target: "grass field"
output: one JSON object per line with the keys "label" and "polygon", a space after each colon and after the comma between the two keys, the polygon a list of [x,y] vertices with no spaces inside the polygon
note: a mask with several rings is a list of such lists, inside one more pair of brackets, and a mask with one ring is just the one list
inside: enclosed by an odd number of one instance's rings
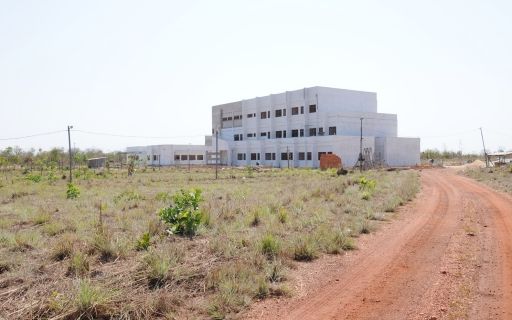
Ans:
{"label": "grass field", "polygon": [[474,168],[466,170],[464,173],[467,176],[484,183],[498,190],[510,193],[512,193],[512,165],[508,166],[489,168]]}
{"label": "grass field", "polygon": [[[412,199],[420,187],[416,171],[370,171],[364,173],[364,179],[358,172],[339,177],[333,171],[224,169],[219,172],[219,179],[214,181],[214,171],[208,168],[194,169],[190,173],[185,169],[168,168],[159,170],[139,170],[130,178],[124,170],[99,174],[86,170],[77,171],[75,182],[81,195],[75,199],[66,199],[67,182],[61,178],[63,173],[47,172],[20,173],[4,172],[0,180],[0,318],[13,319],[51,318],[55,319],[108,318],[136,319],[141,318],[184,319],[207,318],[220,319],[238,317],[253,301],[282,295],[293,295],[287,273],[290,269],[326,254],[337,254],[357,248],[357,238],[360,234],[372,232],[381,220],[389,219],[397,207]],[[202,219],[197,234],[191,237],[169,234],[157,212],[171,203],[173,195],[181,189],[188,190],[199,187],[205,200],[201,202]]]}

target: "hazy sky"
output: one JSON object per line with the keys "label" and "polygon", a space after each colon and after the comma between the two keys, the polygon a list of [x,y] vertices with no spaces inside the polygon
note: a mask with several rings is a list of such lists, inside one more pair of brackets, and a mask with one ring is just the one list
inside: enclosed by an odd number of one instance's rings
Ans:
{"label": "hazy sky", "polygon": [[[79,130],[137,136],[174,137],[165,139],[133,138],[94,135],[81,132],[72,132],[74,144],[79,148],[96,147],[112,150],[134,145],[177,143],[203,143],[202,135],[211,133],[211,106],[217,104],[317,85],[377,92],[379,112],[397,113],[399,136],[422,137],[422,149],[430,148],[478,151],[482,150],[479,127],[483,127],[488,149],[512,148],[512,1],[404,1],[261,1],[46,1],[0,0],[0,139],[66,129],[68,123]],[[63,132],[42,137],[17,140],[0,140],[0,149],[9,145],[40,148],[67,147],[67,134]]]}

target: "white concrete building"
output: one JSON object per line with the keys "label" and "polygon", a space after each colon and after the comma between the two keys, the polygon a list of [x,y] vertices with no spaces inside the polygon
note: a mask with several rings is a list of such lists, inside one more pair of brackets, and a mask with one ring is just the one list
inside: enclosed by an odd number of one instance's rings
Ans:
{"label": "white concrete building", "polygon": [[[222,164],[238,166],[259,165],[277,167],[318,167],[320,156],[325,153],[333,153],[341,157],[344,166],[349,167],[356,165],[360,148],[360,140],[361,118],[363,118],[363,146],[367,157],[380,164],[392,166],[406,166],[418,164],[420,160],[420,140],[416,138],[397,138],[397,115],[377,113],[377,101],[375,93],[320,87],[313,87],[214,106],[212,108],[212,133],[219,132],[219,148]],[[208,136],[204,146],[183,146],[171,145],[127,148],[129,153],[138,152],[144,155],[150,165],[170,165],[188,163],[190,157],[183,158],[182,154],[195,155],[193,164],[207,163],[206,154],[215,150],[215,142]],[[202,160],[198,160],[198,154],[203,154]]]}

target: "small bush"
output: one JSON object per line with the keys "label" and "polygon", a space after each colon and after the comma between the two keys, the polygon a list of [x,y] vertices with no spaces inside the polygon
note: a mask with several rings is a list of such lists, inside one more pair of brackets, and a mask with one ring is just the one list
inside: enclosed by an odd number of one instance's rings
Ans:
{"label": "small bush", "polygon": [[372,227],[370,221],[367,219],[365,219],[361,221],[359,230],[361,234],[367,234],[371,233],[372,229]]}
{"label": "small bush", "polygon": [[343,232],[341,231],[336,231],[329,240],[328,244],[326,249],[327,253],[334,254],[338,254],[342,252],[343,251],[354,250],[355,248],[355,244],[352,238],[348,236]]}
{"label": "small bush", "polygon": [[150,243],[150,233],[148,232],[144,232],[138,240],[137,238],[136,249],[136,250],[140,251],[149,249]]}
{"label": "small bush", "polygon": [[274,283],[282,282],[285,278],[284,273],[285,268],[281,261],[277,260],[275,260],[268,264],[265,269],[266,273],[266,277],[269,282]]}
{"label": "small bush", "polygon": [[361,198],[364,200],[369,200],[371,195],[370,194],[368,191],[363,191]]}
{"label": "small bush", "polygon": [[278,240],[274,238],[275,237],[271,234],[267,234],[262,238],[261,243],[261,252],[269,258],[273,258],[277,256],[279,249],[279,244]]}
{"label": "small bush", "polygon": [[144,258],[144,262],[146,266],[147,277],[151,288],[158,288],[164,285],[167,281],[171,279],[171,269],[178,265],[182,261],[183,255],[177,248],[173,248],[166,252],[151,252],[147,254]]}
{"label": "small bush", "polygon": [[68,271],[68,275],[83,276],[89,271],[89,262],[87,256],[83,253],[81,252],[77,252],[71,256],[71,259],[69,260]]}
{"label": "small bush", "polygon": [[311,261],[318,257],[316,246],[313,243],[311,239],[307,239],[305,240],[301,238],[296,241],[296,242],[293,249],[294,253],[294,260],[299,261]]}
{"label": "small bush", "polygon": [[93,249],[98,252],[99,252],[101,260],[105,261],[110,261],[114,259],[117,255],[116,250],[112,241],[105,231],[101,230],[96,233],[96,234],[93,240]]}
{"label": "small bush", "polygon": [[258,226],[261,222],[261,219],[259,210],[255,210],[254,212],[253,210],[253,217],[252,217],[250,225],[254,227]]}
{"label": "small bush", "polygon": [[169,231],[174,234],[178,234],[191,236],[195,235],[202,219],[202,213],[198,206],[202,201],[201,191],[198,189],[194,189],[194,190],[187,192],[183,190],[173,196],[173,204],[170,206],[159,211],[160,218],[167,223],[170,227]]}
{"label": "small bush", "polygon": [[80,195],[80,191],[78,187],[76,185],[72,183],[68,183],[67,188],[66,195],[67,199],[75,199],[79,197]]}

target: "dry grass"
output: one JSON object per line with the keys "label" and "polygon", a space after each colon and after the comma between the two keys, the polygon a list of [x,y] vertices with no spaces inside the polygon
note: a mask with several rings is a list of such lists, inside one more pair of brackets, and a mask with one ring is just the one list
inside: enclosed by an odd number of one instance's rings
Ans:
{"label": "dry grass", "polygon": [[[25,319],[58,317],[62,319],[93,318],[153,319],[158,318],[228,318],[240,313],[254,301],[274,296],[291,294],[287,271],[296,261],[309,261],[325,254],[335,254],[357,248],[356,236],[373,231],[382,220],[388,219],[396,207],[412,199],[418,190],[418,177],[415,171],[388,172],[384,171],[365,172],[366,178],[377,181],[374,190],[361,189],[359,172],[339,177],[333,171],[301,170],[253,170],[225,169],[220,171],[219,180],[213,180],[213,170],[206,168],[188,170],[171,168],[159,170],[140,170],[129,178],[123,170],[100,175],[83,170],[74,182],[80,188],[80,198],[66,199],[66,180],[49,180],[44,172],[39,183],[29,180],[19,173],[8,173],[1,177],[0,202],[0,318]],[[201,188],[205,200],[201,205],[204,215],[197,235],[191,239],[168,234],[156,215],[159,209],[169,204],[172,195],[182,189]]]}
{"label": "dry grass", "polygon": [[464,171],[464,175],[486,184],[498,190],[510,193],[512,192],[512,164],[507,166],[498,167],[490,168],[470,168]]}

